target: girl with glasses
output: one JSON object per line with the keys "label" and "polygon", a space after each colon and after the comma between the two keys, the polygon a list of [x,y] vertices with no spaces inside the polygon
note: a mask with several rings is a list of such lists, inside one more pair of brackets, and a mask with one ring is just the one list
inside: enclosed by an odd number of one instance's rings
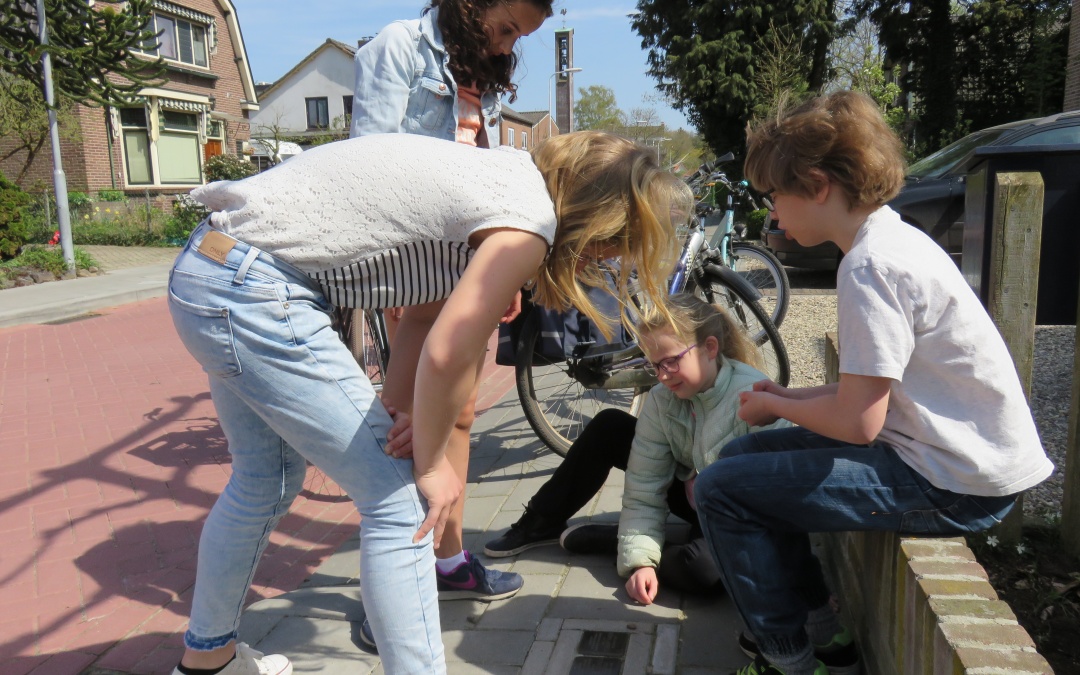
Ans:
{"label": "girl with glasses", "polygon": [[[680,294],[667,298],[665,307],[646,312],[637,329],[641,346],[660,383],[651,390],[639,419],[617,409],[602,410],[584,429],[551,479],[538,490],[523,514],[505,535],[488,543],[484,551],[490,556],[511,556],[532,547],[557,541],[572,553],[617,553],[619,574],[630,577],[625,587],[633,600],[651,605],[662,583],[682,592],[705,593],[721,591],[720,575],[705,544],[690,495],[696,473],[715,461],[721,448],[732,439],[764,427],[752,427],[737,417],[739,395],[766,377],[755,368],[757,348],[723,310],[691,295]],[[586,523],[566,529],[567,520],[594,497],[614,466],[626,471],[622,513],[618,525]],[[669,511],[691,524],[688,542],[665,547],[665,521]]]}

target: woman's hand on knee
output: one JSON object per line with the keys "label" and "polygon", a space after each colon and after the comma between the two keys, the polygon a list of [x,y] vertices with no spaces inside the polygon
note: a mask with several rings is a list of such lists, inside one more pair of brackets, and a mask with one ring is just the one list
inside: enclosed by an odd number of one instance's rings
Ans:
{"label": "woman's hand on knee", "polygon": [[644,605],[648,605],[652,604],[659,590],[659,582],[657,577],[655,568],[651,567],[641,567],[634,571],[626,583],[626,590],[632,599]]}
{"label": "woman's hand on knee", "polygon": [[411,417],[408,413],[400,412],[393,406],[388,404],[386,410],[393,420],[393,425],[387,434],[387,443],[384,449],[385,453],[397,459],[411,458],[413,454],[412,435],[412,422]]}
{"label": "woman's hand on knee", "polygon": [[413,539],[413,543],[418,543],[429,532],[433,532],[434,544],[436,549],[440,544],[445,526],[456,502],[462,496],[463,484],[444,455],[428,472],[417,473],[414,464],[414,476],[418,490],[426,498],[428,505],[427,516]]}

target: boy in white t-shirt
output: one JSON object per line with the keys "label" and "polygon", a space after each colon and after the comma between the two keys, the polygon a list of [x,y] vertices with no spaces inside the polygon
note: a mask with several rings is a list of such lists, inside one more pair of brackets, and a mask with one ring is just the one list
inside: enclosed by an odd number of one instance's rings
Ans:
{"label": "boy in white t-shirt", "polygon": [[1012,508],[1016,494],[1048,478],[1054,467],[1044,452],[1011,358],[994,324],[949,257],[924,233],[904,223],[885,203],[900,191],[904,169],[900,144],[871,99],[850,91],[812,99],[749,130],[746,175],[756,187],[771,193],[774,214],[789,236],[806,247],[832,240],[844,253],[837,276],[840,383],[803,389],[788,389],[766,380],[742,395],[740,417],[755,426],[786,418],[799,427],[751,434],[731,442],[696,481],[695,498],[705,535],[747,628],[739,644],[756,659],[739,675],[857,674],[859,661],[849,632],[839,625],[807,532],[883,529],[907,534],[952,535],[982,530],[998,522]]}

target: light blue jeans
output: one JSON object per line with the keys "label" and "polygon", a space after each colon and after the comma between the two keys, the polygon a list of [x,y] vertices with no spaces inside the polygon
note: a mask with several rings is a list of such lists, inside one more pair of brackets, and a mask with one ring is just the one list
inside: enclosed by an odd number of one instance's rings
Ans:
{"label": "light blue jeans", "polygon": [[370,383],[331,325],[331,306],[314,283],[300,271],[240,242],[236,243],[221,264],[197,250],[210,228],[201,224],[176,262],[169,281],[169,309],[182,342],[209,375],[210,390],[232,458],[232,476],[208,517],[201,535],[193,606],[185,643],[191,649],[212,650],[236,638],[243,602],[271,533],[302,487],[308,459],[349,493],[361,515],[361,587],[364,603],[387,673],[445,673],[431,535],[416,545],[411,542],[426,513],[414,483],[411,460],[396,460],[383,453],[386,434],[392,423]]}
{"label": "light blue jeans", "polygon": [[808,611],[823,607],[830,596],[820,566],[812,552],[807,532],[879,530],[918,535],[939,536],[981,531],[999,522],[1015,504],[1015,496],[987,497],[960,494],[935,487],[908,465],[888,445],[854,446],[796,427],[747,434],[724,446],[719,459],[700,473],[695,483],[694,497],[706,540],[719,566],[728,591],[764,656],[797,654],[809,644],[804,629]]}

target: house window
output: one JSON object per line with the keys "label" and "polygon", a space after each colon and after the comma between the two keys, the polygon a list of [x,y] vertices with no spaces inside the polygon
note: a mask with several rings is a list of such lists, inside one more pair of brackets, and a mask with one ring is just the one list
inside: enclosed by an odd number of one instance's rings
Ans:
{"label": "house window", "polygon": [[521,149],[526,150],[528,149],[528,132],[523,131],[522,134],[521,145]]}
{"label": "house window", "polygon": [[[158,118],[158,139],[152,142],[149,128],[146,107],[120,109],[120,117],[123,140],[124,161],[128,185],[197,185],[203,182],[202,172],[203,148],[200,144],[199,131],[201,117],[198,113],[167,110],[161,111]],[[220,123],[210,124],[207,147],[214,142],[216,148],[221,149],[224,141]],[[211,147],[206,148],[208,153],[213,151]]]}
{"label": "house window", "polygon": [[507,128],[507,142],[510,147],[513,147],[515,142],[515,129],[511,128]]}
{"label": "house window", "polygon": [[325,129],[329,127],[328,100],[325,96],[318,98],[306,98],[307,122],[308,129]]}
{"label": "house window", "polygon": [[192,113],[170,111],[166,110],[161,113],[161,129],[157,143],[158,167],[162,184],[202,184],[200,143],[198,133],[199,115]]}
{"label": "house window", "polygon": [[207,26],[164,14],[154,13],[149,27],[158,33],[157,37],[145,43],[140,51],[153,56],[160,56],[165,59],[205,68],[208,64]]}
{"label": "house window", "polygon": [[129,185],[140,185],[153,184],[153,179],[146,114],[145,108],[126,108],[120,110],[120,117],[123,140],[123,145],[128,181]]}
{"label": "house window", "polygon": [[345,95],[343,99],[344,121],[343,128],[347,130],[351,127],[351,119],[353,108],[354,97],[351,95]]}

